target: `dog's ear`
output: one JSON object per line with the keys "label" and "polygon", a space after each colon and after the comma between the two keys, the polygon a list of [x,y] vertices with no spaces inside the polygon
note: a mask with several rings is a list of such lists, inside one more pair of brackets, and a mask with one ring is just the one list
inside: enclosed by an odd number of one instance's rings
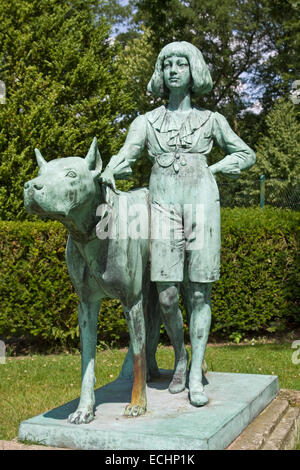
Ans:
{"label": "dog's ear", "polygon": [[102,161],[98,146],[97,138],[95,136],[94,138],[91,145],[89,150],[85,158],[87,162],[89,170],[94,171],[96,175],[100,175],[100,174],[102,170]]}
{"label": "dog's ear", "polygon": [[37,163],[39,168],[41,168],[48,163],[46,161],[43,157],[39,150],[36,147],[35,152]]}

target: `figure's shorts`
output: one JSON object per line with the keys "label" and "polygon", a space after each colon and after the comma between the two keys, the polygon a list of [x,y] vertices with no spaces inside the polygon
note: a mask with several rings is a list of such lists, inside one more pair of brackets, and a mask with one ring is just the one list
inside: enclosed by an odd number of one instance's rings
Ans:
{"label": "figure's shorts", "polygon": [[189,281],[205,283],[219,280],[220,262],[220,209],[218,188],[214,177],[209,169],[203,156],[186,153],[187,164],[179,169],[178,173],[175,173],[173,167],[164,168],[155,163],[152,169],[149,188],[151,204],[151,280],[155,282],[181,282],[188,276]]}

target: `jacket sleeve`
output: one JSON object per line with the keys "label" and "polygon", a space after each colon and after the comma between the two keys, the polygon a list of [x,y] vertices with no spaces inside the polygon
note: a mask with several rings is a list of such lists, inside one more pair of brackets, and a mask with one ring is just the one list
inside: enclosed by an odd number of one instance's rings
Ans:
{"label": "jacket sleeve", "polygon": [[214,165],[215,169],[229,175],[249,168],[256,162],[256,156],[253,150],[232,130],[224,116],[216,112],[214,115],[214,119],[212,129],[212,134],[214,142],[224,150],[227,155],[221,160]]}
{"label": "jacket sleeve", "polygon": [[136,118],[131,124],[124,144],[118,154],[112,156],[107,166],[113,173],[114,177],[117,179],[122,179],[128,177],[132,172],[131,165],[134,163],[144,150],[146,142],[146,121],[145,116],[141,115]]}

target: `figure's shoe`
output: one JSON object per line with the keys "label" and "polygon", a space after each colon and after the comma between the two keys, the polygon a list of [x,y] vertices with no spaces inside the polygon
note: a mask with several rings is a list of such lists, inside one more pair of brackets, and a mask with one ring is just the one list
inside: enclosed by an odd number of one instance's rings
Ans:
{"label": "figure's shoe", "polygon": [[169,386],[169,392],[173,394],[179,393],[185,390],[186,376],[186,374],[182,372],[183,373],[178,373],[174,374],[174,375],[171,382]]}
{"label": "figure's shoe", "polygon": [[198,407],[206,405],[208,402],[209,401],[207,396],[206,396],[204,392],[198,390],[194,391],[191,391],[190,389],[189,395],[190,403],[194,406]]}
{"label": "figure's shoe", "polygon": [[190,403],[194,406],[198,407],[206,405],[209,401],[208,398],[204,392],[204,388],[202,382],[202,378],[197,378],[200,380],[194,381],[194,382],[190,380],[189,385],[189,395]]}

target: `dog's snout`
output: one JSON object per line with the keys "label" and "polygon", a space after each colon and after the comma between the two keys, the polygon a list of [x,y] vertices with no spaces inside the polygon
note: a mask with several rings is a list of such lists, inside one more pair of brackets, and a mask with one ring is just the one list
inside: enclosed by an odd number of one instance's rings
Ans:
{"label": "dog's snout", "polygon": [[40,182],[32,180],[33,181],[29,181],[24,184],[24,189],[28,190],[32,189],[31,190],[35,189],[36,190],[40,190],[42,189],[44,185]]}
{"label": "dog's snout", "polygon": [[24,184],[24,189],[27,193],[29,195],[33,195],[35,190],[38,191],[40,191],[44,186],[41,182],[33,180],[29,181]]}

